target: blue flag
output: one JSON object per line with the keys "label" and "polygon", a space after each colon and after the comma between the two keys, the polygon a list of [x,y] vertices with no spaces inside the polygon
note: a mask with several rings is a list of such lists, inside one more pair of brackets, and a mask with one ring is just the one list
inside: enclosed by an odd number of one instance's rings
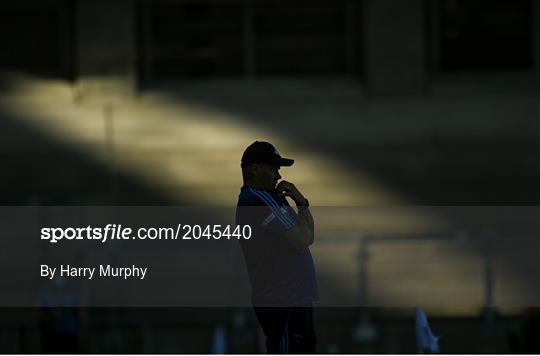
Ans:
{"label": "blue flag", "polygon": [[438,353],[439,349],[438,341],[439,337],[434,336],[429,325],[426,314],[421,308],[416,308],[416,332],[417,344],[418,348],[421,352]]}

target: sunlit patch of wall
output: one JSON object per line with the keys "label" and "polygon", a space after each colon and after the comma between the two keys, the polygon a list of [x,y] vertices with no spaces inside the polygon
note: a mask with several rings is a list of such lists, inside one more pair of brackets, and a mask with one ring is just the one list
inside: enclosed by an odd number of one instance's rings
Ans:
{"label": "sunlit patch of wall", "polygon": [[74,104],[69,87],[56,86],[51,88],[27,82],[16,86],[16,95],[4,101],[4,106],[26,118],[28,124],[62,141],[68,142],[107,163],[145,178],[152,185],[165,189],[174,196],[176,190],[187,189],[193,193],[193,201],[183,203],[227,205],[234,204],[241,182],[239,162],[243,149],[254,140],[267,140],[272,142],[286,155],[297,159],[294,168],[282,168],[282,174],[304,188],[313,205],[352,206],[388,204],[400,204],[404,202],[398,193],[379,183],[367,173],[354,173],[342,168],[338,160],[323,153],[309,150],[283,136],[275,130],[270,130],[259,124],[251,124],[250,117],[238,117],[232,114],[178,100],[165,100],[155,96],[144,97],[140,100],[108,103],[106,99],[99,104]]}

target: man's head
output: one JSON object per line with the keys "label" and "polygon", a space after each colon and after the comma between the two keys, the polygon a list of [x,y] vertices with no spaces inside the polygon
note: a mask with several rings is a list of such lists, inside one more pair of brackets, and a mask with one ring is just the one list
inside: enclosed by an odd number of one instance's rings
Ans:
{"label": "man's head", "polygon": [[270,190],[274,189],[278,181],[281,177],[279,173],[280,166],[290,166],[295,162],[292,159],[282,158],[274,146],[267,142],[261,142],[257,141],[246,148],[242,157],[241,163],[244,185]]}

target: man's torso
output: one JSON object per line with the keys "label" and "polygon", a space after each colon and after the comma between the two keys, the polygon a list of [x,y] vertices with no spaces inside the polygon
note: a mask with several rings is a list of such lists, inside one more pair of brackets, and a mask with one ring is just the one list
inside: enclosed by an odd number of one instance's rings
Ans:
{"label": "man's torso", "polygon": [[278,196],[272,192],[248,187],[242,187],[239,197],[236,216],[236,224],[241,225],[249,224],[252,229],[252,237],[248,240],[241,240],[241,245],[252,287],[252,300],[255,305],[266,306],[292,306],[310,303],[318,299],[318,291],[313,260],[309,249],[294,249],[285,238],[286,231],[298,225],[298,218],[284,197]]}

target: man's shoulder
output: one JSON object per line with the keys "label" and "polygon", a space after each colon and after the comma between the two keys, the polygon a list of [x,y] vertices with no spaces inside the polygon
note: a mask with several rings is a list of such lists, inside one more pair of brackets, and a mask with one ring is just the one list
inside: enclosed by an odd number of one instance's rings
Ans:
{"label": "man's shoulder", "polygon": [[238,201],[238,206],[263,206],[267,205],[267,195],[268,193],[262,190],[250,187],[242,187],[241,190]]}
{"label": "man's shoulder", "polygon": [[[273,227],[276,232],[287,230],[297,225],[296,219],[287,208],[288,204],[284,203],[282,198],[269,191],[250,187],[243,187],[239,197],[237,212],[237,219],[247,217],[252,220],[261,220],[264,227]],[[261,209],[247,209],[242,207],[264,207]]]}

